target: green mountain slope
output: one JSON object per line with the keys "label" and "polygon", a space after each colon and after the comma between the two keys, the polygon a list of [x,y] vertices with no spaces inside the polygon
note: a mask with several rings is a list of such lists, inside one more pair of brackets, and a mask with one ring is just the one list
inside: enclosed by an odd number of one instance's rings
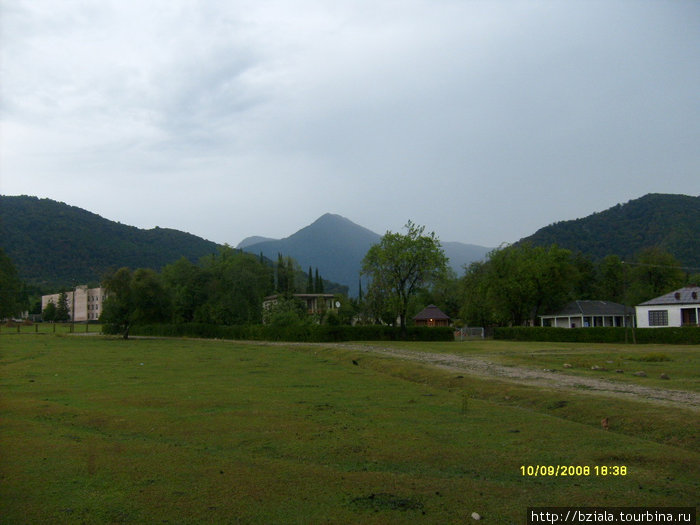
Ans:
{"label": "green mountain slope", "polygon": [[673,255],[685,266],[700,268],[700,196],[673,195],[667,194],[649,194],[642,197],[581,219],[559,222],[541,229],[534,234],[519,241],[542,245],[556,244],[573,251],[579,251],[596,259],[600,259],[610,254],[615,254],[624,259],[631,259],[643,249],[656,246],[660,247]]}
{"label": "green mountain slope", "polygon": [[158,228],[145,230],[111,221],[85,210],[56,201],[27,196],[0,196],[0,244],[18,269],[21,278],[29,283],[43,287],[58,287],[84,283],[98,283],[107,271],[123,266],[152,268],[157,270],[183,256],[193,261],[216,251],[218,244],[178,230]]}

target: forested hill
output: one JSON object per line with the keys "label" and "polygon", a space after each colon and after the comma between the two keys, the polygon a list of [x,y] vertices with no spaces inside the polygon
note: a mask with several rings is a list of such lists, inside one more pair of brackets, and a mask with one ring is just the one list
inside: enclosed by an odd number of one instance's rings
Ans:
{"label": "forested hill", "polygon": [[157,228],[146,230],[111,221],[88,211],[56,201],[27,196],[0,196],[0,246],[11,259],[17,268],[21,278],[31,284],[43,287],[58,287],[84,283],[99,283],[106,271],[124,266],[133,268],[146,267],[158,270],[184,256],[196,263],[202,256],[216,252],[218,244],[187,233],[171,229]]}
{"label": "forested hill", "polygon": [[600,259],[610,254],[615,254],[624,259],[629,259],[642,250],[651,247],[659,247],[669,252],[685,266],[700,267],[700,196],[694,196],[663,194],[649,194],[642,197],[581,219],[559,222],[541,229],[531,236],[521,239],[520,243],[528,241],[536,245],[549,245],[555,243],[561,247],[575,251],[579,251],[596,259]]}

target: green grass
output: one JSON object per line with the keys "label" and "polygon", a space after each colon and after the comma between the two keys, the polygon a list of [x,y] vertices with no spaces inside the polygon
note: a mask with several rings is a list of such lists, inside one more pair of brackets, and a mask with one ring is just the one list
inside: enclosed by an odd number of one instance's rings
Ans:
{"label": "green grass", "polygon": [[[697,506],[699,490],[698,418],[678,409],[657,410],[644,404],[551,391],[451,375],[414,364],[322,346],[269,346],[219,341],[163,340],[130,340],[42,335],[16,335],[0,334],[0,523],[466,523],[475,511],[488,523],[523,523],[527,506],[606,505]],[[623,477],[522,477],[520,466],[539,465],[626,465],[629,473]],[[412,348],[466,351],[464,346],[409,344]],[[600,428],[600,416],[618,410],[608,433]],[[477,350],[490,356],[506,350],[485,345]],[[636,430],[634,426],[646,417],[652,418]],[[674,359],[674,351],[660,350]]]}
{"label": "green grass", "polygon": [[[541,342],[523,342],[488,340],[471,340],[457,343],[414,343],[411,348],[421,351],[465,355],[486,358],[498,364],[553,370],[570,375],[599,378],[659,388],[700,392],[700,345],[635,345]],[[384,347],[400,347],[400,343],[382,342]],[[632,374],[644,371],[648,376],[640,377]],[[661,379],[661,374],[665,374],[671,379]],[[573,368],[565,368],[563,364],[570,364]],[[601,370],[591,370],[595,366]]]}

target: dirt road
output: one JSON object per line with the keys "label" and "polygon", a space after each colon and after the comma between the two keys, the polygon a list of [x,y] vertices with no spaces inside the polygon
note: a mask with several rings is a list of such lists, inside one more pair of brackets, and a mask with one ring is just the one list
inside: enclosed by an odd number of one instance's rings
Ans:
{"label": "dirt road", "polygon": [[425,352],[391,348],[374,345],[344,343],[326,344],[318,346],[332,347],[366,353],[391,357],[417,362],[464,375],[471,375],[536,386],[605,395],[645,401],[657,404],[681,407],[700,412],[700,395],[694,392],[662,389],[604,379],[581,377],[556,371],[549,371],[518,366],[508,366],[496,364],[483,357],[457,355]]}

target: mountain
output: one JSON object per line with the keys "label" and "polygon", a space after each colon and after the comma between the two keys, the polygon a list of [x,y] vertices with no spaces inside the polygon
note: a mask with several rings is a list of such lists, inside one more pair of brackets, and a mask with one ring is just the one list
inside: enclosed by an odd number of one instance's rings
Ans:
{"label": "mountain", "polygon": [[445,254],[449,259],[450,265],[459,277],[464,273],[464,266],[470,264],[471,262],[485,260],[489,252],[491,252],[492,248],[458,242],[441,242]]}
{"label": "mountain", "polygon": [[259,236],[252,236],[246,238],[239,243],[237,247],[238,249],[242,249],[248,246],[259,243],[268,241],[272,241],[277,240],[272,238]]}
{"label": "mountain", "polygon": [[552,244],[599,259],[611,254],[615,254],[628,261],[643,249],[656,246],[668,251],[685,266],[697,268],[700,264],[700,196],[694,196],[663,194],[649,194],[642,197],[583,218],[555,223],[539,230],[531,236],[521,239],[518,243],[529,242],[535,245],[548,245]]}
{"label": "mountain", "polygon": [[240,243],[237,247],[254,254],[261,254],[275,261],[279,253],[293,257],[305,271],[310,267],[317,268],[323,278],[348,285],[351,295],[357,295],[359,274],[362,259],[371,245],[379,242],[379,235],[350,221],[339,215],[327,213],[312,223],[288,237],[278,240],[271,240],[250,244]]}
{"label": "mountain", "polygon": [[[249,237],[236,247],[255,254],[261,253],[275,261],[279,253],[290,256],[298,261],[302,269],[317,268],[323,277],[349,286],[351,295],[357,295],[359,287],[359,275],[363,259],[370,247],[381,239],[380,235],[354,223],[348,219],[338,215],[327,213],[309,225],[288,237],[278,240],[268,240],[256,243],[248,243]],[[463,266],[475,260],[483,259],[491,249],[472,245],[451,242],[442,244],[446,254],[450,259],[450,264],[460,274]]]}
{"label": "mountain", "polygon": [[218,244],[184,232],[157,227],[153,229],[145,230],[111,221],[88,211],[56,201],[27,196],[0,196],[0,246],[14,263],[22,279],[31,284],[46,288],[66,287],[83,283],[98,283],[107,271],[124,266],[153,268],[157,270],[183,256],[195,262],[203,256],[217,251]]}

